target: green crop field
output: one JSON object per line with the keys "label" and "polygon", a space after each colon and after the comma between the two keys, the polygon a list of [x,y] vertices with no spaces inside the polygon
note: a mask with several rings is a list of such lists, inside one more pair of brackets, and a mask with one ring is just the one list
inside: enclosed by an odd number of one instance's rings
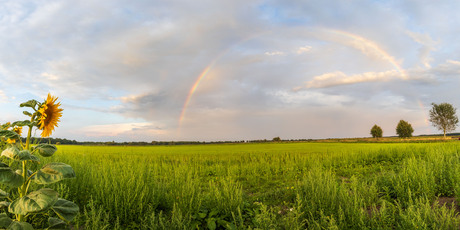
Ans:
{"label": "green crop field", "polygon": [[[63,162],[72,166],[77,174],[77,178],[54,184],[52,188],[80,206],[80,213],[72,224],[74,229],[320,229],[458,229],[460,225],[459,209],[456,199],[460,194],[460,142],[440,143],[282,143],[136,147],[96,146],[58,146],[58,152],[45,160]],[[44,221],[37,216],[33,225],[38,226]]]}

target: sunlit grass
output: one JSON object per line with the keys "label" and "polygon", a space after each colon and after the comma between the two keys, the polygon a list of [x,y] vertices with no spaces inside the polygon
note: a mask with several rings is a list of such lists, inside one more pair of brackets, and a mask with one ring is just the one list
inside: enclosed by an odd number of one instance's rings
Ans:
{"label": "sunlit grass", "polygon": [[78,177],[54,188],[77,203],[83,210],[77,218],[75,225],[91,229],[103,228],[114,229],[166,229],[223,228],[322,229],[327,228],[350,229],[372,229],[459,228],[459,218],[452,207],[433,205],[438,196],[457,197],[460,193],[460,146],[457,142],[445,143],[283,143],[132,147],[84,146],[59,146],[59,152],[54,155],[52,161],[60,161],[72,165]]}

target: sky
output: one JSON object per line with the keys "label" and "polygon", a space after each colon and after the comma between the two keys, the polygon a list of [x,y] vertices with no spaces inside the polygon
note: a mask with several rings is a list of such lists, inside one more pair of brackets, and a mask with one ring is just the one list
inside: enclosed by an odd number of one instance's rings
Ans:
{"label": "sky", "polygon": [[31,99],[43,101],[48,93],[58,96],[64,110],[61,121],[52,136],[83,141],[206,141],[271,139],[276,136],[285,139],[303,139],[368,137],[374,123],[382,127],[384,136],[396,135],[395,126],[402,118],[413,125],[414,135],[443,133],[431,125],[428,114],[432,103],[449,103],[458,108],[460,104],[458,89],[460,85],[460,13],[460,1],[402,0],[326,0],[322,1],[288,0],[199,0],[195,1],[113,0],[50,1],[0,0],[0,95],[1,123],[27,119],[18,104]]}

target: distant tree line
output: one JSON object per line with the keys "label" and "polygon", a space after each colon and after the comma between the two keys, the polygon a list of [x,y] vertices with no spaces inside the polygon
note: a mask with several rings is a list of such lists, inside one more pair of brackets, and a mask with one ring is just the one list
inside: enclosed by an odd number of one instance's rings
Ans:
{"label": "distant tree line", "polygon": [[[60,144],[73,145],[82,144],[82,142],[78,142],[75,140],[69,140],[65,138],[41,138],[31,137],[31,143],[45,143],[56,144]],[[22,137],[22,141],[25,142],[26,140],[26,138]]]}
{"label": "distant tree line", "polygon": [[[227,141],[166,141],[157,141],[147,142],[143,141],[137,142],[123,142],[107,141],[103,142],[91,141],[83,141],[69,140],[65,138],[41,138],[31,137],[31,143],[44,143],[70,145],[97,145],[120,146],[145,146],[150,145],[154,146],[183,145],[192,145],[215,144],[224,144],[247,143],[256,143],[279,142],[287,142],[289,141],[294,142],[298,142],[315,141],[312,139],[297,139],[283,140],[282,141],[280,137],[276,137],[271,140],[266,139],[258,140],[249,140]],[[25,138],[22,138],[22,141],[25,141]]]}

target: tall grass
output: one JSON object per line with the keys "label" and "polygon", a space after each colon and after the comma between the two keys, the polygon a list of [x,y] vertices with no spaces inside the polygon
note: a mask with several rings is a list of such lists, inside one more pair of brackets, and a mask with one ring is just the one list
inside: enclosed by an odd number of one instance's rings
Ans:
{"label": "tall grass", "polygon": [[452,143],[406,143],[390,144],[312,143],[246,144],[150,147],[66,146],[61,146],[51,160],[65,162],[75,169],[78,178],[56,185],[55,189],[81,206],[81,211],[74,225],[88,229],[244,229],[252,228],[267,229],[377,229],[459,228],[459,218],[454,205],[436,206],[436,199],[441,196],[456,197],[460,196],[460,144]]}

